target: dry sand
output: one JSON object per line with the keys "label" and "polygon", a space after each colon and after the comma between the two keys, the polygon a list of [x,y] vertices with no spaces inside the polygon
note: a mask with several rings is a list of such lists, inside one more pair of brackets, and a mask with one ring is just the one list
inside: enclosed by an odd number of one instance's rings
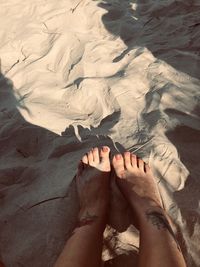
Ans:
{"label": "dry sand", "polygon": [[[1,63],[0,86],[0,228],[0,249],[1,257],[7,267],[52,267],[75,223],[78,207],[75,187],[72,181],[76,170],[77,162],[84,153],[93,146],[110,145],[113,152],[128,150],[150,162],[159,183],[164,205],[176,222],[179,240],[189,267],[200,267],[200,163],[200,111],[199,107],[200,97],[200,0],[194,0],[125,0],[108,0],[102,1],[82,0],[34,0],[0,0],[0,55]],[[113,191],[110,224],[105,233],[105,246],[103,257],[106,266],[133,266],[132,261],[137,260],[138,246],[138,233],[130,224],[128,206],[113,184]]]}

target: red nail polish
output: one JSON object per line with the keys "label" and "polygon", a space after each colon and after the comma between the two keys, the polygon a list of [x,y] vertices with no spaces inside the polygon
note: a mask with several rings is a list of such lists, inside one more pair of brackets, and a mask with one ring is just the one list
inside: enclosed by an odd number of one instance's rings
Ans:
{"label": "red nail polish", "polygon": [[103,147],[103,151],[106,152],[108,151],[108,148],[107,147]]}
{"label": "red nail polish", "polygon": [[123,157],[119,154],[118,154],[115,156],[117,160],[119,160]]}

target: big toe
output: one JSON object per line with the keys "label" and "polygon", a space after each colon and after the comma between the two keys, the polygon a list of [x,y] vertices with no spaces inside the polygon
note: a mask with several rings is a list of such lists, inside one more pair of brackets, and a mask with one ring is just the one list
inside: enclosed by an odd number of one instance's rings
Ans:
{"label": "big toe", "polygon": [[109,156],[110,152],[110,148],[107,146],[103,146],[100,151],[100,166],[102,166],[105,171],[110,171],[111,167],[110,166],[110,160]]}
{"label": "big toe", "polygon": [[120,154],[118,154],[114,156],[113,159],[112,163],[116,174],[118,177],[121,177],[123,172],[124,172],[125,168],[124,170],[124,160],[122,155]]}

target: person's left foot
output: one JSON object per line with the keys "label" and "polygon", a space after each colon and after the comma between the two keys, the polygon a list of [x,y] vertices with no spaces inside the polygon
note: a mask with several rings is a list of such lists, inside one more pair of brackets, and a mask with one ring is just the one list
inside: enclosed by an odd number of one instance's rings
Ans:
{"label": "person's left foot", "polygon": [[105,146],[100,149],[100,150],[96,147],[94,148],[85,155],[83,157],[78,167],[78,172],[76,176],[76,181],[79,199],[80,205],[79,220],[90,220],[90,218],[99,217],[105,217],[108,209],[109,201],[109,193],[110,185],[109,187],[110,179],[110,173],[111,169],[109,155],[110,151],[109,147]]}

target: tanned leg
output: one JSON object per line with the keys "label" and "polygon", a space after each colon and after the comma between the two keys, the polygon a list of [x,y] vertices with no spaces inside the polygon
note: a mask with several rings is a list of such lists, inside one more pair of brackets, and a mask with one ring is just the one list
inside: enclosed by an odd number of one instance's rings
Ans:
{"label": "tanned leg", "polygon": [[103,233],[106,225],[110,191],[110,169],[111,171],[109,156],[110,149],[107,147],[103,147],[99,152],[99,148],[95,148],[89,152],[83,157],[78,169],[76,177],[77,188],[79,197],[80,206],[80,210],[78,218],[77,225],[54,266],[55,267],[101,267],[101,261],[103,238]]}
{"label": "tanned leg", "polygon": [[122,193],[129,203],[132,209],[135,220],[135,224],[138,228],[140,232],[140,239],[139,260],[138,267],[185,267],[186,265],[181,251],[174,233],[173,233],[171,220],[163,208],[162,203],[155,179],[149,166],[143,162],[143,160],[139,159],[133,154],[129,152],[125,152],[124,155],[119,154],[113,157],[113,164],[115,171],[117,184]]}

